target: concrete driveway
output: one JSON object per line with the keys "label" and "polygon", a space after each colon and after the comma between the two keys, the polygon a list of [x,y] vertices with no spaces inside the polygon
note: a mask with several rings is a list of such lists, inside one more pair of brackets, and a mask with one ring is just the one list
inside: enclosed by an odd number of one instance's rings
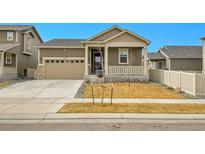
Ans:
{"label": "concrete driveway", "polygon": [[27,81],[15,84],[3,89],[0,89],[0,99],[3,98],[20,99],[18,98],[25,99],[23,98],[30,99],[62,99],[73,98],[76,94],[79,88],[83,82],[83,80],[30,80],[32,81]]}

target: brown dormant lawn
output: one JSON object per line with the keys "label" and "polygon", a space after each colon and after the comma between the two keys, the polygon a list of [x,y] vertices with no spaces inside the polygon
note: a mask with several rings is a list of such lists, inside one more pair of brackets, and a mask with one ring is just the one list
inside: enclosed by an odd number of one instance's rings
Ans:
{"label": "brown dormant lawn", "polygon": [[[173,90],[159,84],[151,83],[131,83],[125,82],[119,83],[121,82],[117,82],[113,83],[113,98],[149,98],[172,99],[181,99],[186,98],[186,97],[179,93]],[[99,84],[95,84],[93,85],[94,93],[94,97],[97,98],[101,98],[103,94],[103,87]],[[89,84],[85,84],[83,96],[81,97],[86,98],[91,98],[92,96],[91,85]],[[104,98],[110,98],[111,94],[111,83],[105,83],[104,86]]]}
{"label": "brown dormant lawn", "polygon": [[205,114],[205,104],[171,104],[151,103],[123,103],[125,104],[120,103],[116,103],[111,105],[109,104],[101,104],[99,103],[94,105],[91,103],[71,103],[67,104],[58,111],[58,113],[141,113],[170,114]]}
{"label": "brown dormant lawn", "polygon": [[0,88],[4,88],[10,85],[11,84],[7,81],[0,81]]}

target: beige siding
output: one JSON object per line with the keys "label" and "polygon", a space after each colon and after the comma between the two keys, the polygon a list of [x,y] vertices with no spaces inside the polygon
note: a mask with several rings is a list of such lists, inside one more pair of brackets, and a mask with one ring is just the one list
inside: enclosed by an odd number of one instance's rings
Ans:
{"label": "beige siding", "polygon": [[129,64],[119,64],[118,54],[119,48],[111,47],[113,48],[108,48],[108,66],[130,66],[128,65],[133,66],[141,66],[142,61],[141,63],[142,56],[141,53],[142,53],[141,48],[128,48],[129,51],[128,56],[129,54],[128,62],[129,60]]}
{"label": "beige siding", "polygon": [[[16,32],[15,31],[5,30],[1,30],[0,33],[0,41],[1,43],[12,42],[16,42]],[[7,41],[7,32],[13,32],[14,36],[13,37],[13,41]]]}
{"label": "beige siding", "polygon": [[102,41],[107,39],[121,32],[121,30],[120,30],[116,28],[114,29],[113,29],[97,37],[91,40],[94,41]]}
{"label": "beige siding", "polygon": [[134,36],[126,32],[126,33],[123,34],[118,36],[119,37],[114,38],[108,42],[140,42],[144,43],[145,46],[146,44],[146,42],[142,40],[141,39]]}
{"label": "beige siding", "polygon": [[201,71],[202,69],[202,59],[171,59],[171,70],[179,70],[194,71]]}
{"label": "beige siding", "polygon": [[[24,36],[25,34],[20,31],[18,33],[18,41],[19,45],[15,47],[8,50],[7,51],[8,53],[12,53],[18,55],[18,64],[17,68],[18,72],[18,76],[23,76],[24,74],[24,70],[26,70],[28,68],[37,68],[37,60],[38,50],[35,46],[40,44],[41,42],[39,38],[36,33],[35,33],[33,29],[30,29],[30,31],[32,31],[34,35],[34,38],[32,38],[32,42],[31,49],[29,52],[31,53],[31,55],[23,54],[24,50]],[[14,34],[16,34],[15,32]]]}
{"label": "beige siding", "polygon": [[40,57],[85,57],[85,49],[65,49],[67,50],[61,49],[59,47],[59,49],[43,48],[45,49],[40,49]]}

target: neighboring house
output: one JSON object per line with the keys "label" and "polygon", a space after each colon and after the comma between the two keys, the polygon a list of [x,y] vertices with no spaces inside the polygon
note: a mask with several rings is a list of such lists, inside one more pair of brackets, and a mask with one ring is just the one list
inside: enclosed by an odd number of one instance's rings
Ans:
{"label": "neighboring house", "polygon": [[0,25],[0,78],[5,79],[9,79],[19,77],[23,77],[27,75],[27,68],[37,68],[37,49],[35,46],[43,42],[39,35],[34,26],[16,25]]}
{"label": "neighboring house", "polygon": [[167,68],[165,66],[166,59],[165,58],[161,53],[157,52],[158,53],[148,53],[147,58],[148,56],[148,63],[149,69],[163,69]]}
{"label": "neighboring house", "polygon": [[[144,64],[142,57],[146,58],[147,54],[147,47],[150,43],[150,41],[134,33],[117,26],[114,26],[88,39],[54,39],[44,43],[38,46],[39,50],[39,65],[37,73],[39,79],[82,79],[87,76],[95,75],[97,70],[103,69],[106,76],[112,75],[117,76],[121,75],[125,76],[130,75],[135,76],[139,78],[148,78],[147,62],[145,59]],[[101,63],[103,64],[103,68],[101,68]]]}
{"label": "neighboring house", "polygon": [[205,73],[205,37],[203,37],[202,39],[201,37],[202,43],[202,58],[203,56],[202,65],[202,71],[204,75]]}
{"label": "neighboring house", "polygon": [[154,66],[155,69],[164,69],[173,70],[192,71],[202,71],[202,47],[200,46],[166,46],[162,48],[156,53],[154,53],[148,54],[148,64],[149,62],[151,68]]}

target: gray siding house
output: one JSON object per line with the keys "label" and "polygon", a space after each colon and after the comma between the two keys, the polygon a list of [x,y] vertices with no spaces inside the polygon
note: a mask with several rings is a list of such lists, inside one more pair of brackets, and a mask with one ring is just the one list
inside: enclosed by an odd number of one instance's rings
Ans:
{"label": "gray siding house", "polygon": [[37,49],[35,46],[43,42],[40,36],[34,26],[20,25],[0,25],[0,78],[3,79],[9,79],[18,77],[22,77],[27,76],[27,69],[30,68],[37,68],[37,53],[38,55]]}
{"label": "gray siding house", "polygon": [[147,47],[150,43],[150,41],[143,37],[130,31],[117,26],[114,26],[87,39],[54,39],[39,45],[38,44],[39,51],[37,77],[39,79],[81,79],[95,75],[97,70],[103,70],[106,76],[121,76],[130,75],[140,79],[148,79],[147,62],[146,60],[143,60],[143,54],[145,59],[147,56]]}
{"label": "gray siding house", "polygon": [[163,48],[159,49],[160,50],[156,53],[148,53],[148,60],[149,66],[150,68],[159,69],[175,70],[190,71],[202,71],[202,46],[164,46]]}

